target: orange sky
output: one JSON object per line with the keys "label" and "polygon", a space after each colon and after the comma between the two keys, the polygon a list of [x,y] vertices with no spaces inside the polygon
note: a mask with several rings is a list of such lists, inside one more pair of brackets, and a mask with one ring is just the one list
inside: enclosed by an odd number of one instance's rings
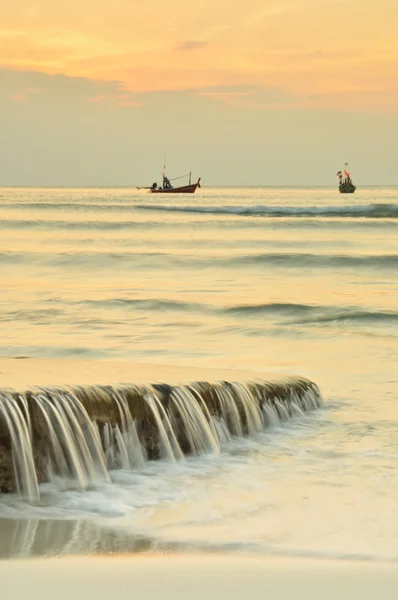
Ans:
{"label": "orange sky", "polygon": [[398,0],[167,0],[14,0],[3,3],[0,19],[0,129],[3,143],[0,148],[0,185],[125,185],[149,183],[162,166],[166,144],[170,173],[196,171],[208,185],[332,185],[342,164],[348,161],[357,181],[370,184],[397,184],[396,153],[398,134]]}
{"label": "orange sky", "polygon": [[[0,67],[105,80],[117,80],[129,91],[194,89],[209,86],[228,86],[223,90],[200,91],[230,104],[255,105],[257,101],[244,91],[234,90],[231,86],[266,86],[285,91],[298,107],[307,106],[319,108],[393,110],[398,106],[398,0],[249,0],[243,1],[219,0],[92,0],[14,0],[2,9],[0,27]],[[25,91],[17,89],[14,101],[22,101]]]}

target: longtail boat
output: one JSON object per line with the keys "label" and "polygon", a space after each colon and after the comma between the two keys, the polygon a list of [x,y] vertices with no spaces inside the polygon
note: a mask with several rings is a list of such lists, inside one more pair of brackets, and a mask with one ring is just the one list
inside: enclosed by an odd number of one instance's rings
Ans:
{"label": "longtail boat", "polygon": [[200,182],[201,178],[195,183],[177,187],[164,187],[153,187],[149,188],[151,193],[194,193],[199,186],[200,189]]}
{"label": "longtail boat", "polygon": [[[191,183],[191,173],[178,177],[171,179],[171,180],[163,173],[162,177],[163,179],[163,185],[159,187],[156,182],[151,185],[153,186],[137,189],[148,189],[150,193],[180,193],[185,194],[190,193],[194,193],[196,189],[201,187],[200,184],[201,178],[198,179],[196,183]],[[189,177],[189,183],[186,185],[174,187],[171,183],[172,181],[184,178],[185,177]]]}
{"label": "longtail boat", "polygon": [[[343,172],[338,170],[337,175],[339,178],[339,192],[347,194],[348,193],[354,193],[356,189],[356,187],[353,183],[349,172],[345,169]],[[348,163],[345,163],[346,168],[348,165]],[[344,177],[343,175],[344,172]]]}

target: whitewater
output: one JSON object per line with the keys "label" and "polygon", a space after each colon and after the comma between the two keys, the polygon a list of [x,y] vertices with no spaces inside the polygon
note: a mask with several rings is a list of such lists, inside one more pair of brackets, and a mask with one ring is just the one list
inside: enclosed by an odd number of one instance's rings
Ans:
{"label": "whitewater", "polygon": [[[306,377],[320,386],[324,404],[311,411],[276,413],[275,418],[239,437],[218,429],[217,446],[175,461],[164,455],[161,460],[107,464],[108,478],[80,488],[68,478],[57,477],[40,484],[39,500],[32,502],[15,494],[0,494],[0,557],[100,552],[243,552],[270,556],[319,557],[342,560],[398,560],[398,522],[395,515],[398,484],[397,360],[398,356],[398,188],[359,188],[353,196],[343,197],[333,188],[208,188],[204,187],[191,197],[155,198],[142,191],[123,189],[0,189],[0,324],[0,388],[8,359],[21,366],[21,375],[34,360],[69,361],[83,371],[90,362],[103,365],[104,378],[112,363],[132,361],[153,366],[153,384],[157,381],[158,365],[168,365],[177,375],[184,366],[234,373],[245,371],[258,378],[291,374]],[[72,385],[71,380],[61,380],[59,386]]]}

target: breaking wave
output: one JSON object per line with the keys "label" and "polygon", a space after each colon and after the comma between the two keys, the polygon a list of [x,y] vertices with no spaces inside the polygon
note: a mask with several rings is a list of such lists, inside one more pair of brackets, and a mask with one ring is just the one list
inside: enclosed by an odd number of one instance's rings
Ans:
{"label": "breaking wave", "polygon": [[249,207],[247,206],[177,206],[157,205],[138,205],[136,208],[143,210],[213,214],[227,215],[226,214],[245,216],[282,217],[314,217],[359,218],[398,219],[398,204],[382,204],[339,206],[324,206],[291,207],[269,206],[262,205]]}
{"label": "breaking wave", "polygon": [[388,311],[366,310],[356,307],[330,307],[314,306],[303,304],[298,304],[272,303],[270,304],[248,305],[237,306],[226,309],[226,312],[232,315],[254,317],[271,316],[288,317],[288,323],[307,324],[317,324],[339,322],[378,323],[398,322],[398,311]]}

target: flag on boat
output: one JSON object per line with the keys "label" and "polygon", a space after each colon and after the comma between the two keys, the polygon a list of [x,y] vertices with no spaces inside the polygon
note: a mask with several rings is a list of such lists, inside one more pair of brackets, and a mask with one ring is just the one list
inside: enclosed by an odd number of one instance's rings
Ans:
{"label": "flag on boat", "polygon": [[346,177],[349,177],[349,172],[345,170],[344,171],[344,175],[345,173]]}
{"label": "flag on boat", "polygon": [[338,175],[340,177],[342,174],[341,170],[340,172],[339,170],[337,173],[337,177]]}

